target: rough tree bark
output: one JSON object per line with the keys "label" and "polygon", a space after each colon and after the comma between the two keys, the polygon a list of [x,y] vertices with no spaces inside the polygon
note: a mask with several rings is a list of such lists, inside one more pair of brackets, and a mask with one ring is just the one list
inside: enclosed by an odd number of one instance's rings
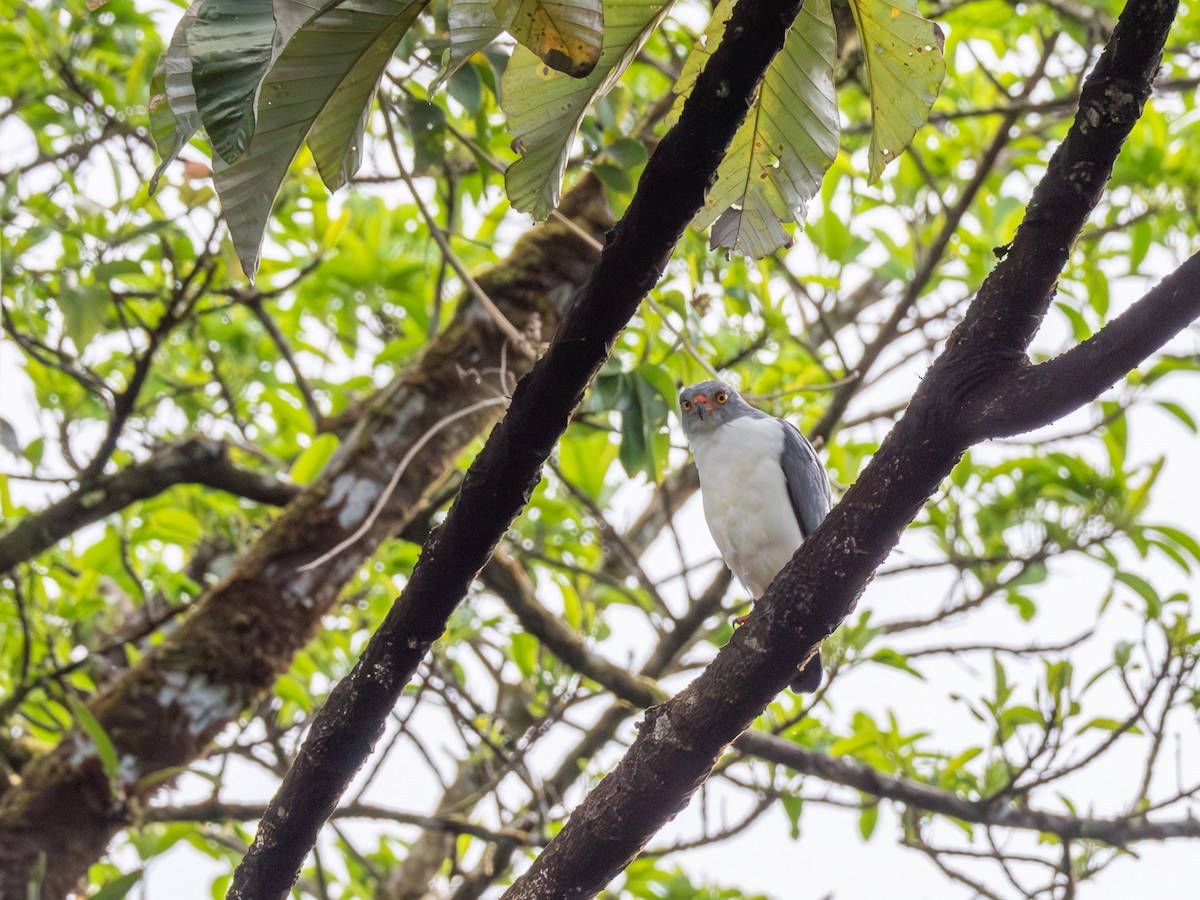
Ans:
{"label": "rough tree bark", "polygon": [[[272,684],[316,630],[342,588],[379,544],[404,526],[453,467],[461,451],[496,414],[496,406],[457,421],[437,433],[415,457],[377,521],[354,545],[311,571],[296,570],[356,532],[406,451],[443,417],[497,392],[495,387],[462,376],[462,368],[493,369],[499,365],[505,338],[474,302],[464,301],[447,330],[427,348],[419,362],[376,396],[319,480],[283,511],[269,530],[237,561],[233,573],[205,594],[182,626],[92,704],[93,713],[114,743],[122,763],[115,795],[89,741],[78,731],[65,738],[57,749],[23,769],[21,783],[0,795],[0,898],[24,897],[30,874],[44,855],[46,874],[41,897],[65,896],[101,855],[114,834],[134,820],[137,808],[161,786],[153,774],[185,766],[203,755],[210,741]],[[562,222],[549,222],[523,236],[506,262],[478,276],[478,282],[518,329],[539,317],[544,328],[556,324],[563,299],[588,276],[597,256],[594,245]],[[589,177],[565,197],[562,211],[596,240],[612,225],[599,183]],[[506,363],[518,377],[530,365],[519,353],[507,352]]]}

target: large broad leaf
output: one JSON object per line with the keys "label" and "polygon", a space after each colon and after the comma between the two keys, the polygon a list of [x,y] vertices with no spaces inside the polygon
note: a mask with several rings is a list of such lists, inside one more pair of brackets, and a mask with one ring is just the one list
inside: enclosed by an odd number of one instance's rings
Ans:
{"label": "large broad leaf", "polygon": [[578,80],[553,70],[525,47],[516,47],[502,80],[501,99],[514,138],[513,146],[523,157],[508,168],[506,175],[506,188],[512,205],[540,219],[546,218],[557,203],[568,154],[588,105],[611,89],[669,8],[670,0],[607,0],[604,5],[605,36],[600,61],[589,76]]}
{"label": "large broad leaf", "polygon": [[[713,224],[711,246],[735,249],[762,258],[791,240],[782,223],[803,220],[808,204],[837,153],[840,128],[833,77],[836,50],[836,37],[829,0],[806,0],[781,50],[769,68],[754,103],[718,170],[716,179],[694,224],[701,229]],[[724,0],[714,12],[710,26],[685,65],[677,90],[690,90],[701,67],[721,38],[734,1]]]}
{"label": "large broad leaf", "polygon": [[244,152],[255,130],[256,101],[263,78],[294,34],[305,24],[336,4],[339,0],[200,0],[194,5],[195,19],[186,36],[193,69],[192,76],[198,108],[215,153],[230,163]]}
{"label": "large broad leaf", "polygon": [[[202,81],[204,100],[211,105],[205,113],[214,117],[206,129],[217,153],[231,159],[241,153],[254,128],[254,103],[259,82],[290,37],[307,21],[337,1],[325,0],[317,3],[294,0],[273,0],[270,53],[240,53],[242,33],[236,26],[220,30],[214,20],[220,13],[236,21],[242,9],[241,3],[231,4],[226,0],[198,0],[186,10],[152,76],[149,115],[152,133],[161,160],[149,184],[153,194],[164,171],[204,122],[194,83]],[[247,39],[252,47],[262,45],[264,35],[252,32]],[[199,11],[207,10],[207,18],[197,24]],[[207,55],[212,54],[224,62],[218,67]],[[193,26],[202,34],[197,40],[192,37]],[[229,74],[229,83],[221,82],[219,74]],[[261,15],[253,21],[265,28]],[[231,68],[230,61],[235,61],[240,69]],[[226,35],[224,41],[217,38],[219,33]]]}
{"label": "large broad leaf", "polygon": [[195,5],[196,15],[188,33],[188,46],[193,68],[192,77],[198,107],[216,154],[228,161],[236,159],[244,150],[254,132],[254,102],[259,85],[271,62],[276,29],[271,0],[202,0]]}
{"label": "large broad leaf", "polygon": [[885,166],[908,146],[916,132],[927,120],[945,74],[943,51],[944,38],[939,26],[917,14],[915,0],[849,0],[863,48],[872,112],[872,135],[869,160],[870,180],[876,180]]}
{"label": "large broad leaf", "polygon": [[431,91],[439,88],[475,53],[487,46],[503,32],[504,28],[492,2],[488,0],[454,0],[449,5],[448,16],[449,46],[444,57],[445,65],[431,86]]}
{"label": "large broad leaf", "polygon": [[546,0],[452,0],[448,13],[450,43],[445,70],[438,78],[435,87],[445,81],[474,53],[486,46],[505,30],[552,68],[576,77],[584,77],[591,73],[601,56],[604,25],[602,0],[572,0],[568,2],[550,2]]}
{"label": "large broad leaf", "polygon": [[355,140],[379,78],[400,40],[429,0],[351,0],[311,20],[294,35],[265,78],[259,92],[257,126],[249,146],[233,164],[214,158],[214,176],[235,248],[247,275],[253,277],[258,267],[262,240],[271,207],[283,177],[311,128],[314,132],[312,141],[327,181],[339,183],[347,176],[342,164],[344,150],[357,160],[361,139]]}
{"label": "large broad leaf", "polygon": [[186,10],[172,37],[168,47],[160,57],[152,77],[148,110],[151,132],[161,160],[150,181],[149,190],[154,193],[165,170],[187,144],[201,125],[192,80],[192,64],[187,52],[187,32],[193,22],[198,3]]}

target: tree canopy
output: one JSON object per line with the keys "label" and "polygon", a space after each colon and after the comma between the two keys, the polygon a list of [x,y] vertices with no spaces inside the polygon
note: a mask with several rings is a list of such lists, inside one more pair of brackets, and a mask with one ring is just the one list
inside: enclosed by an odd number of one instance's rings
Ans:
{"label": "tree canopy", "polygon": [[[920,876],[946,896],[1071,897],[1088,880],[1101,884],[1147,840],[1185,846],[1200,836],[1200,625],[1194,599],[1200,546],[1194,512],[1200,265],[1197,249],[1200,14],[1169,1],[918,4],[872,0],[738,3],[206,0],[192,4],[25,4],[0,17],[4,202],[0,602],[0,896],[120,896],[182,868],[187,852],[209,857],[215,895],[306,897],[744,897],[837,889],[798,881],[816,856],[870,859],[889,840],[927,863]],[[835,509],[736,630],[748,602],[707,539],[675,406],[677,388],[719,373],[813,438],[836,486]],[[705,853],[738,841],[796,843],[772,874],[706,866]],[[779,691],[822,640],[826,681],[813,696]]]}

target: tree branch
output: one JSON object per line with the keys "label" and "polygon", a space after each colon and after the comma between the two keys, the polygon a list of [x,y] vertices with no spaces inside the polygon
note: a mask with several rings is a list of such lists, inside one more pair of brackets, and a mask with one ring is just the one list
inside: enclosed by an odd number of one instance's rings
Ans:
{"label": "tree branch", "polygon": [[984,400],[979,426],[990,437],[1008,436],[1047,425],[1100,395],[1200,315],[1200,254],[1195,254],[1091,338],[1055,358],[1030,368],[1022,368],[1011,378],[997,379],[995,385],[989,385],[990,398]]}
{"label": "tree branch", "polygon": [[1113,35],[1081,89],[1079,109],[1065,139],[1052,156],[1045,174],[1033,192],[1027,212],[1005,257],[986,280],[962,322],[950,336],[945,353],[950,360],[976,340],[987,342],[997,357],[1012,359],[1023,353],[1045,317],[1058,278],[1067,261],[1072,246],[1102,194],[1118,154],[1150,96],[1166,37],[1178,7],[1174,0],[1129,0]]}
{"label": "tree branch", "polygon": [[870,795],[904,803],[919,809],[975,823],[1054,834],[1064,839],[1086,839],[1099,841],[1115,846],[1124,846],[1138,841],[1177,838],[1200,838],[1200,821],[1192,817],[1156,823],[1136,814],[1107,820],[1047,812],[1007,802],[974,801],[930,785],[881,774],[872,767],[847,758],[836,758],[804,748],[784,739],[758,731],[749,731],[733,744],[739,750],[829,782],[850,787]]}
{"label": "tree branch", "polygon": [[285,505],[299,493],[299,488],[269,476],[238,467],[229,459],[227,443],[206,438],[196,437],[160,450],[144,461],[129,466],[111,475],[99,477],[88,486],[83,486],[41,511],[22,519],[11,529],[0,536],[0,574],[34,557],[76,531],[134,503],[157,495],[178,484],[201,484],[261,503],[277,506]]}
{"label": "tree branch", "polygon": [[[46,858],[43,897],[66,896],[104,850],[113,834],[130,822],[137,806],[168,782],[152,774],[186,766],[204,752],[214,736],[266,691],[313,634],[349,579],[384,539],[405,526],[455,467],[459,454],[494,417],[487,410],[441,431],[412,464],[373,528],[351,548],[315,571],[297,574],[297,566],[316,557],[357,528],[404,452],[444,415],[494,391],[462,372],[461,360],[472,359],[481,372],[499,365],[504,338],[467,297],[444,332],[427,346],[419,360],[371,399],[319,479],[303,491],[239,559],[227,577],[204,594],[186,621],[117,682],[101,691],[89,706],[124,763],[116,797],[89,740],[77,731],[22,771],[23,781],[0,796],[0,895],[23,895],[31,872]],[[517,241],[507,259],[476,277],[512,321],[522,325],[535,316],[548,326],[558,321],[561,297],[584,281],[597,257],[591,244],[557,221],[533,228]],[[591,235],[602,235],[612,223],[600,184],[589,176],[564,196],[563,211]],[[526,370],[524,358],[509,361],[518,376]]]}
{"label": "tree branch", "polygon": [[[512,828],[487,828],[453,815],[438,815],[432,816],[405,812],[359,801],[337,809],[331,818],[338,819],[363,818],[404,824],[447,833],[468,835],[488,841],[534,846],[544,843],[544,838],[536,833]],[[209,801],[181,806],[150,807],[142,813],[141,820],[145,822],[193,822],[206,823],[232,821],[251,821],[261,818],[266,808],[264,804],[229,803]]]}

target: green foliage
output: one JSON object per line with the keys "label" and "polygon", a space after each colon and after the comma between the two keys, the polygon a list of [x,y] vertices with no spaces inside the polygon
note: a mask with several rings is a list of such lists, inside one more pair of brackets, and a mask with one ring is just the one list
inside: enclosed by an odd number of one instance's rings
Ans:
{"label": "green foliage", "polygon": [[[366,124],[383,70],[401,42],[422,39],[415,22],[430,0],[380,0],[351,4],[256,0],[247,4],[199,0],[184,15],[153,75],[152,130],[162,161],[151,182],[155,186],[166,165],[202,126],[212,143],[215,183],[242,268],[253,281],[274,196],[305,141],[326,185],[333,191],[347,183],[361,167]],[[608,112],[602,103],[671,8],[669,3],[517,0],[456,0],[447,13],[446,67],[429,85],[434,89],[448,82],[455,99],[476,115],[482,110],[478,71],[465,64],[505,31],[520,43],[504,67],[502,97],[513,148],[521,156],[504,173],[512,205],[544,220],[557,205],[569,154],[590,108],[602,124]],[[764,256],[791,241],[782,224],[801,219],[837,151],[839,127],[834,89],[835,31],[830,6],[822,2],[801,12],[721,170],[697,227],[714,226],[713,245]],[[941,31],[910,8],[871,1],[851,4],[863,44],[873,50],[864,57],[872,108],[871,179],[905,149],[929,112],[945,72]],[[405,103],[419,173],[424,172],[443,123],[437,106]],[[689,95],[699,70],[721,41],[732,3],[717,8],[674,89]],[[618,169],[599,160],[598,175],[618,193],[630,190]]]}

